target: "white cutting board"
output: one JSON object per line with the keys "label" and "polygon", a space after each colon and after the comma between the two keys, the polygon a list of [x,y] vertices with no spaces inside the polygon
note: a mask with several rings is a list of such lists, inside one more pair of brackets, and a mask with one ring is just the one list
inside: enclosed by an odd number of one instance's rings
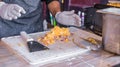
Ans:
{"label": "white cutting board", "polygon": [[[41,65],[45,64],[50,63],[60,60],[61,60],[74,56],[81,54],[87,51],[89,51],[88,49],[84,49],[79,47],[76,45],[71,41],[66,43],[62,42],[59,41],[52,45],[47,46],[51,49],[48,50],[33,52],[30,53],[28,50],[26,43],[24,42],[20,36],[11,36],[13,37],[2,38],[2,41],[7,47],[8,48],[12,50],[12,52],[16,53],[18,56],[30,64],[43,64]],[[78,34],[78,36],[86,37],[93,36],[97,36],[95,35],[82,30],[80,30],[76,28],[71,27],[70,30],[70,31],[75,33],[76,31]],[[29,35],[34,38],[37,39],[37,37],[42,36],[47,32],[37,32],[39,33],[35,33],[29,34]]]}

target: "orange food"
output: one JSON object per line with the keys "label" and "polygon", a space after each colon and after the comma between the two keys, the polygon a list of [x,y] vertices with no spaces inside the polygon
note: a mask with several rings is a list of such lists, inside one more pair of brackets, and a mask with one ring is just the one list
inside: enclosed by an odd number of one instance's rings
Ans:
{"label": "orange food", "polygon": [[94,38],[90,37],[86,39],[93,44],[95,44],[96,46],[97,42]]}
{"label": "orange food", "polygon": [[116,7],[120,7],[120,2],[109,2],[107,5]]}
{"label": "orange food", "polygon": [[62,28],[64,27],[60,28],[59,26],[56,26],[47,33],[46,34],[44,37],[41,37],[37,40],[39,41],[46,45],[54,44],[56,42],[54,41],[60,40],[61,41],[68,42],[69,41],[68,37],[70,36],[70,33],[68,28]]}

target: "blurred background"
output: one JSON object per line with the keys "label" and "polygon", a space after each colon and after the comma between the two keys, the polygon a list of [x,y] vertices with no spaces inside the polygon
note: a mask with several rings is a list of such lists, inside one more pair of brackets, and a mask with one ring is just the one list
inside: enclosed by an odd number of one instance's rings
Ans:
{"label": "blurred background", "polygon": [[[96,12],[97,10],[106,8],[111,7],[113,7],[120,8],[120,4],[119,0],[59,0],[59,1],[61,5],[61,9],[62,11],[66,11],[75,10],[75,13],[79,15],[81,19],[82,24],[81,28],[84,29],[89,30],[98,35],[102,36],[102,14]],[[54,20],[55,19],[51,20],[51,16],[49,11],[48,10],[46,5],[45,0],[43,0],[43,16],[47,23],[48,24],[50,24],[47,26],[54,26]],[[60,24],[56,22],[56,25],[62,26],[64,25],[60,25]]]}

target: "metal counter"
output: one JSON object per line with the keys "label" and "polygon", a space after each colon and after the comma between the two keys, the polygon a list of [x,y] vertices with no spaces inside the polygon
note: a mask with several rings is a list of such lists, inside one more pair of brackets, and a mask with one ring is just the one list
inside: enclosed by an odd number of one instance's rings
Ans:
{"label": "metal counter", "polygon": [[118,54],[120,54],[120,9],[118,8],[109,8],[105,9],[99,10],[97,12],[104,14],[103,15],[103,26],[102,33],[103,31],[102,36],[103,34],[102,38],[103,36],[102,42],[103,40],[103,45],[105,50]]}

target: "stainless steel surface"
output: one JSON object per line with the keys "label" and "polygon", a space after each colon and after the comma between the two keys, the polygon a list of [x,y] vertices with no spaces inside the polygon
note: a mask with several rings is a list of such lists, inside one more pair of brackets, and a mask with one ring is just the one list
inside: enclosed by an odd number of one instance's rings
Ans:
{"label": "stainless steel surface", "polygon": [[104,49],[111,52],[118,54],[120,54],[120,8],[119,10],[118,8],[119,12],[116,14],[114,14],[114,12],[118,12],[113,9],[112,11],[112,7],[110,12],[109,14],[109,10],[106,10],[106,14],[103,10],[103,31],[102,29],[103,34],[103,38],[102,42],[103,40]]}

